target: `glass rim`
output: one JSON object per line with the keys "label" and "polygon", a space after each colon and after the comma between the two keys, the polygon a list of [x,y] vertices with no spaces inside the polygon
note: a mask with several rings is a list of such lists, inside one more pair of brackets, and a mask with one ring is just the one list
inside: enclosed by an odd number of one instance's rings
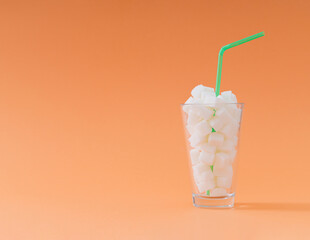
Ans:
{"label": "glass rim", "polygon": [[194,105],[199,106],[203,106],[207,105],[205,106],[216,105],[225,105],[229,104],[242,105],[242,107],[245,103],[240,102],[242,103],[189,103],[179,104],[182,106],[196,106]]}

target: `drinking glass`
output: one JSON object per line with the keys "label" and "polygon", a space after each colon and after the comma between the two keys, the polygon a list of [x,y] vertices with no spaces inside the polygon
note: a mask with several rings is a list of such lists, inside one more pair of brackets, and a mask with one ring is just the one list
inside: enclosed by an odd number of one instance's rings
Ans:
{"label": "drinking glass", "polygon": [[188,154],[193,203],[197,207],[233,207],[236,187],[237,165],[237,157],[239,138],[243,107],[243,103],[213,103],[208,104],[181,104],[181,108],[185,132]]}

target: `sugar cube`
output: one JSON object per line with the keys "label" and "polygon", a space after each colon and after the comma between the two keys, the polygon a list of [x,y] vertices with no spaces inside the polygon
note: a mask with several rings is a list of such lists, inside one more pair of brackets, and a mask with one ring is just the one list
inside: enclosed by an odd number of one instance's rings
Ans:
{"label": "sugar cube", "polygon": [[215,132],[214,132],[210,134],[208,138],[208,141],[209,145],[213,146],[217,146],[215,147],[222,145],[224,140],[224,138],[223,134]]}
{"label": "sugar cube", "polygon": [[202,162],[206,163],[208,165],[212,165],[213,163],[215,158],[215,154],[214,153],[210,153],[203,151],[202,151],[199,157],[199,161]]}
{"label": "sugar cube", "polygon": [[229,188],[231,187],[232,183],[232,176],[222,177],[223,176],[220,176],[216,177],[216,184],[218,187]]}
{"label": "sugar cube", "polygon": [[197,149],[194,149],[190,150],[190,156],[192,164],[193,165],[194,165],[198,164],[199,160],[200,151]]}
{"label": "sugar cube", "polygon": [[196,131],[203,135],[207,135],[211,133],[212,132],[212,128],[211,127],[207,121],[204,120],[200,122],[195,126],[195,131]]}
{"label": "sugar cube", "polygon": [[225,167],[222,168],[215,165],[214,164],[213,171],[214,176],[232,176],[233,174],[233,169],[231,165],[229,165]]}
{"label": "sugar cube", "polygon": [[220,152],[221,153],[216,153],[215,155],[215,159],[214,168],[223,168],[228,167],[231,162],[231,156],[229,154]]}
{"label": "sugar cube", "polygon": [[222,188],[215,188],[210,192],[210,196],[216,197],[225,196],[227,195],[226,189]]}

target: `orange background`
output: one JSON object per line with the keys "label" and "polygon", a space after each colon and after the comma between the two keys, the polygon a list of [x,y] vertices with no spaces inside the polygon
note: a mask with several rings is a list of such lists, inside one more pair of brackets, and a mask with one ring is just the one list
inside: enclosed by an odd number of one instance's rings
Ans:
{"label": "orange background", "polygon": [[[310,239],[309,143],[310,129],[309,99],[310,75],[309,67],[310,41],[310,2],[306,0],[222,1],[163,1],[107,1],[4,1],[0,2],[0,167],[0,239],[46,240],[125,239],[210,239],[214,237],[236,239]],[[224,45],[265,30],[266,36],[230,50],[224,56],[222,80],[222,90],[232,90],[245,105],[240,146],[236,208],[229,210],[196,209],[192,205],[185,142],[179,105],[189,97],[190,91],[197,83],[215,87],[218,50]]]}

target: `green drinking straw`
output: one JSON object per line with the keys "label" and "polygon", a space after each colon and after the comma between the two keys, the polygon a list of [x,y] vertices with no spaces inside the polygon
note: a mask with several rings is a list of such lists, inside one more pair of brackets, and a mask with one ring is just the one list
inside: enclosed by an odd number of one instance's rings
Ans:
{"label": "green drinking straw", "polygon": [[217,76],[216,83],[216,87],[215,91],[217,97],[220,93],[221,76],[222,68],[223,55],[226,50],[231,48],[242,44],[260,37],[264,36],[265,34],[264,32],[260,32],[260,33],[253,35],[243,39],[237,41],[229,44],[222,47],[219,53],[218,61]]}

